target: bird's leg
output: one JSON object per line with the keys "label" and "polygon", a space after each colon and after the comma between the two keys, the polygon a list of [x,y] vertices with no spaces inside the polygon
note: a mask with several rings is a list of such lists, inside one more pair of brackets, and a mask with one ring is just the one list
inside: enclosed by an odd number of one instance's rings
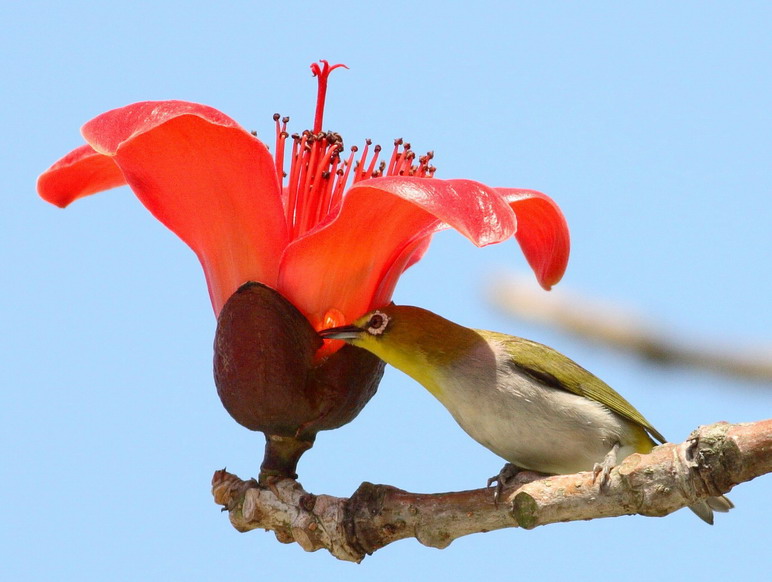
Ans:
{"label": "bird's leg", "polygon": [[503,489],[522,469],[510,463],[506,463],[502,468],[497,475],[490,477],[487,481],[487,487],[490,488],[496,482],[496,487],[494,493],[494,503],[498,503],[499,498]]}
{"label": "bird's leg", "polygon": [[511,463],[506,463],[499,472],[498,474],[492,477],[487,480],[487,487],[491,487],[496,482],[494,494],[494,503],[498,503],[498,501],[504,488],[513,484],[518,474],[522,478],[517,480],[526,483],[547,475],[540,473],[519,467]]}
{"label": "bird's leg", "polygon": [[595,483],[600,475],[600,482],[599,486],[601,491],[605,491],[607,488],[611,470],[617,463],[617,455],[620,448],[620,443],[615,443],[611,450],[606,455],[601,463],[596,463],[593,468],[593,483]]}

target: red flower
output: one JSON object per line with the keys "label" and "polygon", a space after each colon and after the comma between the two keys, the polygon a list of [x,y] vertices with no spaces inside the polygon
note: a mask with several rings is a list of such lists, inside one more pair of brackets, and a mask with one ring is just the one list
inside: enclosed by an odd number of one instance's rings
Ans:
{"label": "red flower", "polygon": [[[423,256],[435,231],[453,227],[480,247],[515,236],[542,286],[548,288],[562,277],[570,251],[567,227],[560,210],[550,198],[536,191],[492,188],[467,180],[434,180],[430,154],[417,158],[408,145],[398,139],[388,162],[378,162],[380,148],[367,145],[355,163],[356,147],[344,160],[341,136],[321,130],[327,79],[333,68],[324,61],[311,69],[319,81],[314,129],[287,138],[287,118],[276,117],[275,153],[273,157],[263,143],[219,111],[203,105],[178,101],[142,102],[102,114],[84,125],[82,132],[87,142],[57,162],[38,179],[38,190],[43,199],[62,207],[81,197],[127,183],[148,210],[192,248],[203,266],[218,324],[215,337],[214,374],[219,395],[227,411],[243,426],[266,433],[266,451],[260,474],[261,481],[276,475],[295,477],[298,459],[312,444],[318,431],[336,428],[352,420],[375,392],[385,364],[367,352],[329,340],[323,342],[314,331],[340,325],[389,302],[400,274]],[[291,160],[286,173],[283,167],[286,152]]]}
{"label": "red flower", "polygon": [[[565,220],[556,204],[546,195],[530,190],[493,188],[468,180],[443,180],[432,178],[431,153],[417,159],[409,145],[397,140],[389,162],[376,165],[380,148],[366,146],[355,164],[356,148],[342,160],[342,141],[337,134],[321,131],[327,77],[334,68],[325,61],[311,67],[320,84],[314,129],[288,139],[286,118],[276,117],[276,146],[272,156],[265,144],[222,113],[208,106],[180,101],[141,102],[104,113],[84,125],[81,131],[88,144],[74,150],[40,176],[37,190],[45,200],[62,207],[84,196],[127,183],[153,215],[193,248],[204,269],[215,314],[244,281],[259,281],[277,290],[298,307],[316,329],[340,325],[389,302],[400,274],[423,256],[435,231],[453,227],[480,247],[516,237],[540,284],[547,289],[561,279],[569,255],[569,237]],[[289,171],[284,170],[285,147],[290,150]],[[344,192],[348,180],[354,184]]]}

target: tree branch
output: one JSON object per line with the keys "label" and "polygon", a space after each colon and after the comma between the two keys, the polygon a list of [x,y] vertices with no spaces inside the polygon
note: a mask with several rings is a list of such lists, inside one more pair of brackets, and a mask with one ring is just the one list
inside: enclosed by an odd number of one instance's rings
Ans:
{"label": "tree branch", "polygon": [[239,532],[262,528],[274,531],[278,540],[284,543],[296,542],[308,552],[324,548],[341,560],[359,562],[367,555],[399,539],[413,537],[426,546],[445,548],[455,539],[469,534],[511,527],[532,528],[549,523],[636,514],[651,516],[663,516],[703,498],[727,493],[735,485],[772,472],[772,423],[772,419],[753,423],[737,424],[720,423],[698,428],[684,443],[662,445],[647,455],[633,454],[612,470],[607,490],[601,493],[590,472],[539,478],[504,489],[501,503],[495,504],[491,488],[433,494],[410,493],[391,486],[363,483],[349,499],[310,494],[296,481],[284,478],[260,487],[255,480],[244,481],[224,470],[214,472],[212,490],[215,502],[229,512],[231,523]]}
{"label": "tree branch", "polygon": [[522,282],[516,277],[502,277],[491,286],[488,295],[493,304],[508,313],[534,322],[556,326],[577,336],[620,350],[631,352],[661,364],[675,364],[692,366],[735,377],[743,377],[755,380],[772,381],[772,346],[763,346],[759,348],[738,350],[736,345],[723,345],[719,342],[700,346],[698,341],[679,341],[673,332],[656,328],[648,321],[616,306],[568,293],[562,288],[548,295],[534,288],[532,282]]}

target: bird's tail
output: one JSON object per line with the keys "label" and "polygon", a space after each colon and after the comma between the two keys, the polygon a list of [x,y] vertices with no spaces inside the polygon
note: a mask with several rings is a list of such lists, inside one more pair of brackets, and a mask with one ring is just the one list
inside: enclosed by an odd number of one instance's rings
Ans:
{"label": "bird's tail", "polygon": [[722,495],[717,497],[712,497],[701,500],[689,507],[695,514],[708,524],[712,525],[714,521],[713,512],[716,511],[724,513],[727,512],[734,507],[733,503],[726,497]]}

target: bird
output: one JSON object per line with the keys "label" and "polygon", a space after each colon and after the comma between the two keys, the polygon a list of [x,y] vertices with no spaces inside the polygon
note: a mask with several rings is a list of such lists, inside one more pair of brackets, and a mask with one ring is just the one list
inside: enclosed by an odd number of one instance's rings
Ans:
{"label": "bird", "polygon": [[[501,482],[521,469],[546,474],[571,474],[583,471],[594,471],[596,479],[601,474],[601,489],[612,467],[632,453],[647,453],[666,440],[639,411],[607,384],[566,356],[543,344],[507,334],[464,327],[423,308],[391,304],[365,314],[351,324],[320,330],[319,335],[324,339],[340,340],[369,351],[423,385],[449,412],[467,434],[507,462],[498,477],[488,480]],[[713,511],[726,512],[735,506],[724,495],[699,500],[688,507],[709,525],[713,523]]]}

